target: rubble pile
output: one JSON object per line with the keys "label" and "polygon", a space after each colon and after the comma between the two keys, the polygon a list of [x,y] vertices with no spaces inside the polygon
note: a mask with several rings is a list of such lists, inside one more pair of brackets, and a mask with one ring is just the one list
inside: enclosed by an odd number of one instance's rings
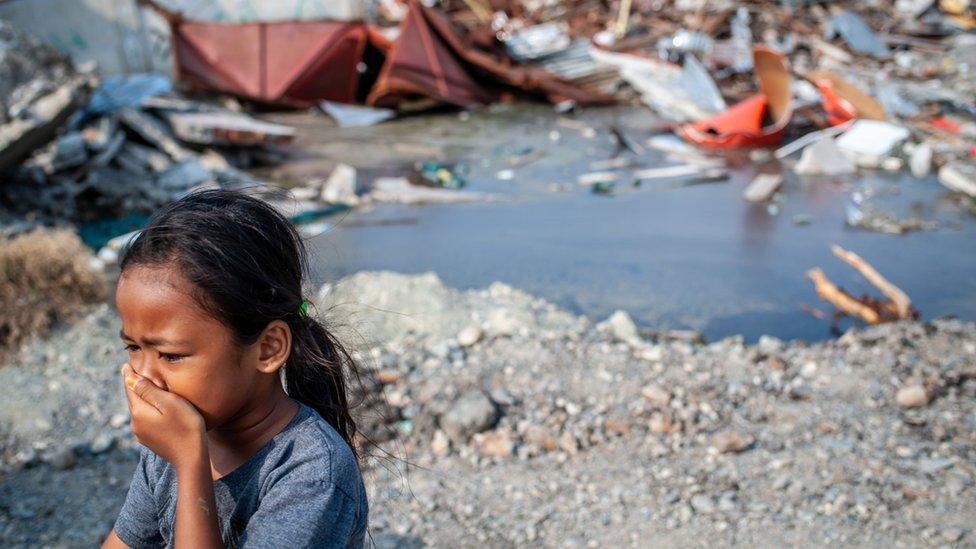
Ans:
{"label": "rubble pile", "polygon": [[[918,178],[941,166],[950,166],[940,178],[951,190],[971,191],[974,183],[963,174],[971,174],[976,136],[976,69],[971,61],[976,55],[976,7],[969,2],[904,2],[841,3],[656,1],[593,2],[585,0],[555,2],[511,1],[489,16],[471,7],[487,3],[455,0],[447,3],[453,19],[472,30],[489,29],[520,62],[545,66],[558,65],[561,57],[574,55],[578,43],[588,44],[586,58],[573,64],[576,74],[587,74],[586,66],[615,66],[618,78],[601,81],[601,90],[614,90],[620,100],[642,101],[656,111],[680,135],[696,145],[721,148],[775,146],[786,137],[846,124],[841,130],[853,134],[838,139],[839,148],[859,167],[896,170],[907,167]],[[779,54],[790,69],[779,82],[759,83],[760,96],[768,96],[770,113],[745,102],[754,97],[751,74],[761,79],[763,67],[754,60],[757,47]],[[771,140],[749,135],[742,126],[778,117],[774,104],[780,94],[789,111],[787,131]],[[828,156],[812,152],[798,171],[805,173],[836,173]],[[745,134],[743,139],[715,139],[717,135]]]}
{"label": "rubble pile", "polygon": [[3,98],[5,123],[0,132],[0,170],[3,174],[0,186],[0,203],[15,214],[30,214],[34,224],[69,221],[80,224],[96,220],[148,214],[161,205],[194,188],[211,185],[241,187],[260,183],[240,169],[282,158],[272,147],[292,140],[294,129],[260,121],[246,114],[207,103],[188,100],[172,92],[169,80],[163,76],[141,75],[108,78],[99,83],[91,72],[77,72],[65,57],[4,25],[0,29],[17,42],[4,58]]}
{"label": "rubble pile", "polygon": [[[374,537],[401,536],[399,546],[412,539],[436,546],[465,546],[475,539],[493,546],[548,544],[647,546],[649,540],[666,540],[675,545],[706,544],[804,545],[813,540],[873,546],[889,541],[912,545],[973,543],[976,375],[971,358],[976,349],[976,324],[944,319],[926,323],[905,321],[852,330],[836,340],[815,343],[789,342],[765,336],[753,345],[734,337],[710,343],[662,334],[648,338],[623,311],[597,323],[502,283],[472,291],[446,287],[436,276],[364,271],[320,290],[315,309],[353,321],[342,338],[356,348],[368,382],[382,387],[390,409],[379,423],[360,419],[359,425],[374,441],[387,439],[383,426],[395,428],[396,437],[367,452],[365,474],[370,492],[370,523]],[[135,464],[138,446],[127,427],[126,405],[113,364],[124,361],[125,352],[118,347],[118,314],[104,305],[54,337],[32,343],[0,370],[0,421],[1,501],[10,512],[0,514],[0,535],[11,544],[90,545],[103,539],[116,517]],[[98,487],[114,486],[104,497],[113,504],[66,509]],[[44,479],[56,478],[70,492],[48,490]],[[368,415],[369,404],[356,408],[357,419]]]}

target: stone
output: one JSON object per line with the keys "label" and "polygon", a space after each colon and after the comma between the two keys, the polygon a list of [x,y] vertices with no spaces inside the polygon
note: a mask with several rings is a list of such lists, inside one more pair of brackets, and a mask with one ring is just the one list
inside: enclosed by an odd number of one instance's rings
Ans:
{"label": "stone", "polygon": [[49,465],[56,470],[65,470],[73,467],[76,462],[76,456],[74,450],[71,448],[61,448],[45,455],[43,459]]}
{"label": "stone", "polygon": [[641,389],[641,395],[652,405],[656,407],[663,408],[667,407],[671,399],[671,395],[668,391],[656,384],[650,384]]}
{"label": "stone", "polygon": [[491,388],[489,397],[492,401],[503,406],[511,406],[516,404],[518,400],[513,394],[504,387],[500,386],[496,386]]}
{"label": "stone", "polygon": [[568,431],[564,431],[558,440],[558,446],[570,456],[576,455],[579,449],[579,444],[575,436]]}
{"label": "stone", "polygon": [[606,320],[598,324],[596,327],[598,331],[610,337],[612,341],[625,343],[633,347],[641,346],[643,342],[639,335],[637,327],[629,315],[629,314],[622,310],[617,310]]}
{"label": "stone", "polygon": [[965,533],[961,528],[951,527],[953,528],[948,528],[942,531],[941,535],[944,540],[949,543],[955,543],[961,540]]}
{"label": "stone", "polygon": [[655,413],[651,418],[649,422],[649,428],[651,433],[658,434],[669,434],[675,429],[669,417],[665,414],[659,413]]}
{"label": "stone", "polygon": [[499,336],[508,336],[515,335],[520,327],[520,323],[508,309],[504,308],[494,308],[487,315],[487,321],[491,334]]}
{"label": "stone", "polygon": [[27,448],[16,453],[14,457],[14,465],[19,468],[29,467],[37,462],[38,457],[37,451],[32,448]]}
{"label": "stone", "polygon": [[929,401],[929,397],[925,388],[920,385],[912,385],[901,388],[896,395],[896,401],[899,406],[903,408],[912,408],[923,407],[927,405]]}
{"label": "stone", "polygon": [[918,461],[918,471],[924,474],[933,474],[953,466],[952,460],[944,458],[925,458]]}
{"label": "stone", "polygon": [[122,427],[129,423],[129,415],[120,413],[112,415],[109,421],[110,427],[117,429]]}
{"label": "stone", "polygon": [[431,452],[435,455],[441,457],[446,456],[450,449],[450,442],[445,433],[441,430],[436,430],[430,444]]}
{"label": "stone", "polygon": [[459,346],[467,348],[472,346],[482,339],[483,333],[479,327],[475,326],[468,326],[460,331],[457,336],[457,342]]}
{"label": "stone", "polygon": [[473,435],[491,428],[498,419],[498,412],[495,405],[482,390],[470,390],[464,393],[440,419],[440,426],[453,442],[464,442]]}
{"label": "stone", "polygon": [[394,369],[385,369],[376,373],[375,377],[376,381],[382,384],[392,384],[398,381],[400,376],[398,371]]}
{"label": "stone", "polygon": [[703,514],[707,514],[712,513],[715,509],[715,504],[712,498],[706,495],[701,494],[697,494],[691,497],[690,503],[695,512]]}
{"label": "stone", "polygon": [[739,453],[751,448],[755,441],[752,437],[741,435],[735,432],[728,431],[728,432],[719,433],[714,436],[712,440],[712,445],[719,453]]}
{"label": "stone", "polygon": [[99,433],[88,447],[92,454],[100,454],[110,450],[114,443],[114,437],[113,437],[107,433]]}
{"label": "stone", "polygon": [[510,456],[513,452],[514,446],[513,442],[507,431],[494,431],[486,433],[479,433],[474,436],[474,441],[479,453],[486,457],[502,458]]}

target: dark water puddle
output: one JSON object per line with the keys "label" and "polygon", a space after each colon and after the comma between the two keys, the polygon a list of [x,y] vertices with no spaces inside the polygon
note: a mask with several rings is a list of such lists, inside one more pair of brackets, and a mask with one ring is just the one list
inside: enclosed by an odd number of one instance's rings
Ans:
{"label": "dark water puddle", "polygon": [[[832,280],[856,295],[876,291],[829,251],[832,243],[857,252],[911,297],[925,319],[949,314],[976,321],[976,218],[952,201],[933,176],[918,181],[906,173],[863,171],[857,176],[838,178],[799,178],[786,168],[783,198],[777,212],[744,202],[740,194],[757,170],[750,162],[737,162],[729,182],[694,186],[644,185],[609,196],[594,195],[575,182],[578,174],[590,172],[590,162],[610,158],[616,148],[606,129],[615,124],[638,143],[645,143],[655,120],[643,109],[606,109],[586,112],[580,119],[597,132],[595,138],[560,123],[547,107],[519,107],[474,115],[463,121],[453,114],[415,119],[359,130],[347,138],[337,128],[304,138],[306,143],[330,139],[329,155],[343,154],[336,141],[349,140],[346,160],[374,172],[405,164],[401,151],[425,147],[471,164],[470,190],[503,194],[504,202],[415,206],[384,204],[345,217],[334,230],[312,239],[314,275],[320,282],[364,270],[384,269],[408,273],[435,271],[448,286],[481,289],[497,279],[598,320],[618,309],[627,310],[640,325],[658,328],[698,329],[710,340],[742,333],[750,342],[763,334],[811,340],[830,338],[829,321],[814,318],[802,309],[805,304],[829,313],[832,308],[818,299],[803,272],[819,265]],[[869,204],[904,218],[910,214],[938,223],[938,229],[893,236],[845,226],[845,210],[854,191],[862,192]],[[641,156],[630,154],[639,167],[667,165],[659,152],[649,150]],[[527,150],[544,150],[528,165],[512,166],[508,159]],[[506,168],[515,171],[514,180],[498,180],[495,175]],[[793,221],[804,216],[811,222],[801,226]],[[411,223],[388,223],[409,218]]]}

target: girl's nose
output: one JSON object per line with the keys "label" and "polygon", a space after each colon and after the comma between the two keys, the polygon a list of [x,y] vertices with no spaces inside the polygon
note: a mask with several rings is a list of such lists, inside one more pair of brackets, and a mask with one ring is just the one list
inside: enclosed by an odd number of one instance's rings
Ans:
{"label": "girl's nose", "polygon": [[[136,373],[149,380],[158,387],[164,390],[168,389],[161,375],[159,375],[159,370],[155,359],[142,356],[142,360],[131,362],[131,364]],[[141,353],[145,355],[149,353]]]}

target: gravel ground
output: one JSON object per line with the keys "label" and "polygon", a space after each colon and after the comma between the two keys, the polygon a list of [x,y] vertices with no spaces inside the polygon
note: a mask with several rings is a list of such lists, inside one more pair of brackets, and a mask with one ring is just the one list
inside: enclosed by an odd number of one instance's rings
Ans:
{"label": "gravel ground", "polygon": [[[356,349],[390,406],[383,415],[362,421],[377,438],[386,423],[398,436],[372,450],[365,477],[371,494],[371,531],[378,546],[542,545],[567,546],[682,544],[974,546],[976,536],[976,324],[951,320],[892,324],[848,332],[837,340],[813,344],[764,338],[752,346],[735,337],[712,343],[645,338],[623,312],[597,324],[500,283],[476,292],[446,289],[435,276],[361,273],[319,291],[318,309]],[[88,546],[109,532],[136,460],[116,368],[123,358],[116,314],[106,305],[45,340],[32,342],[0,368],[0,546]]]}

